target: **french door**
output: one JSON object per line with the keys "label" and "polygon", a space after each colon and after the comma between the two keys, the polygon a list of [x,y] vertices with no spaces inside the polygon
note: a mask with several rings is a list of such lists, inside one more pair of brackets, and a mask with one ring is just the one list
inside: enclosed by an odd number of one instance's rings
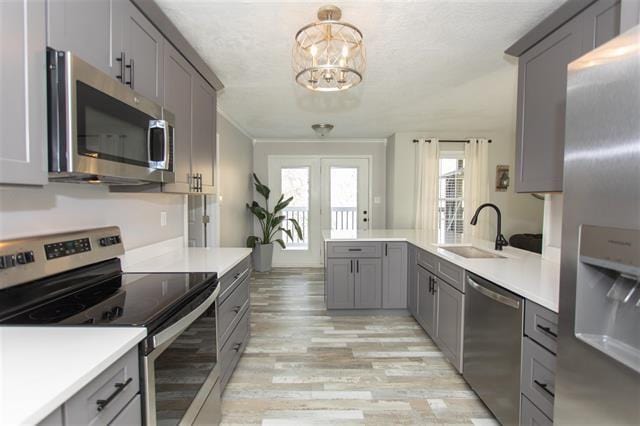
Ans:
{"label": "french door", "polygon": [[273,261],[274,266],[318,266],[322,265],[323,249],[322,230],[354,231],[358,229],[368,229],[370,219],[369,162],[369,158],[342,158],[311,156],[270,156],[268,161],[269,185],[272,191],[271,209],[281,194],[295,198],[283,213],[288,218],[295,218],[299,223],[303,231],[303,240],[294,235],[293,241],[283,234],[287,248],[283,250],[276,243]]}

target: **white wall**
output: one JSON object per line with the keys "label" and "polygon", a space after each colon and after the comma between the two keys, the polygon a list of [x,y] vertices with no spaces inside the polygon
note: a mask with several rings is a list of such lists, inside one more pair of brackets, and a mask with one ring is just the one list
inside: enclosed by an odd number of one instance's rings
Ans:
{"label": "white wall", "polygon": [[253,191],[251,181],[251,175],[253,168],[253,141],[222,114],[218,113],[218,130],[219,138],[217,167],[219,180],[218,191],[219,240],[221,247],[244,247],[247,236],[252,234],[252,220],[250,212],[246,208],[245,204],[253,199]]}
{"label": "white wall", "polygon": [[384,142],[368,142],[349,140],[337,142],[329,140],[317,141],[258,141],[254,147],[254,170],[258,176],[266,182],[268,175],[268,155],[317,155],[338,157],[343,156],[371,156],[372,160],[370,172],[372,179],[371,185],[372,189],[372,197],[380,197],[380,203],[373,203],[370,216],[372,228],[384,228],[386,221],[386,196],[386,148]]}
{"label": "white wall", "polygon": [[[387,165],[387,181],[392,185],[387,188],[389,207],[392,211],[388,213],[387,228],[410,228],[414,227],[415,204],[413,195],[415,186],[415,147],[412,141],[417,138],[432,137],[444,139],[458,139],[472,137],[484,137],[492,139],[489,150],[489,181],[494,189],[496,165],[509,165],[511,178],[513,183],[515,152],[515,132],[510,128],[495,131],[465,130],[438,130],[404,133],[397,133],[387,140],[388,158],[393,159]],[[490,191],[490,202],[494,203],[501,209],[503,218],[502,231],[507,238],[516,233],[541,233],[544,203],[527,194],[516,194],[512,184],[506,192]],[[490,234],[484,237],[491,239],[495,237],[496,223],[495,215],[488,210],[482,214],[479,221],[488,221]]]}
{"label": "white wall", "polygon": [[[131,249],[184,235],[184,196],[169,194],[138,194],[110,193],[106,186],[99,185],[60,183],[52,183],[42,187],[0,187],[0,240],[48,233],[115,225],[121,228],[125,249]],[[167,213],[167,226],[160,226],[160,215],[163,211]]]}

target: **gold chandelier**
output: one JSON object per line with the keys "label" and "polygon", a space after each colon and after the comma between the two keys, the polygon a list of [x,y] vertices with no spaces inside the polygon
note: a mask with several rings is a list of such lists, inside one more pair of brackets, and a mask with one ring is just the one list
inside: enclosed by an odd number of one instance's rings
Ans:
{"label": "gold chandelier", "polygon": [[323,6],[317,12],[318,21],[305,26],[296,33],[293,51],[293,66],[297,83],[311,90],[324,92],[346,90],[358,84],[362,81],[366,63],[362,32],[352,24],[341,22],[341,10],[335,6]]}

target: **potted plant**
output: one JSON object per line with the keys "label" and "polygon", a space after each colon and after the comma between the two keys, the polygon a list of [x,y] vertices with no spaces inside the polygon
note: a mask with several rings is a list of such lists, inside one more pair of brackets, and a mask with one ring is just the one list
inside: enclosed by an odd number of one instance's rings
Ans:
{"label": "potted plant", "polygon": [[277,243],[284,249],[286,245],[283,239],[277,237],[279,232],[284,232],[290,239],[294,239],[292,230],[282,227],[286,222],[290,222],[298,237],[302,240],[303,238],[302,230],[299,224],[295,219],[286,217],[280,213],[291,203],[293,197],[284,200],[284,195],[280,196],[272,211],[268,210],[270,190],[264,183],[263,185],[255,173],[253,174],[254,184],[257,192],[263,196],[265,200],[265,207],[263,207],[256,201],[245,205],[253,214],[258,219],[262,232],[261,236],[252,235],[247,238],[247,247],[253,248],[253,258],[255,270],[259,272],[271,271],[273,251],[273,242]]}

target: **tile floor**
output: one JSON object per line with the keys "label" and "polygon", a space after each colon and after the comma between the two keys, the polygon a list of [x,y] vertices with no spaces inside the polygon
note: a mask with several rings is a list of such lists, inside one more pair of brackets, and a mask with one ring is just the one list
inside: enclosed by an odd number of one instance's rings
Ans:
{"label": "tile floor", "polygon": [[399,315],[349,315],[328,313],[324,307],[323,269],[281,268],[268,273],[254,273],[251,284],[251,341],[223,395],[223,425],[328,425],[393,425],[400,424],[495,425],[492,415],[463,380],[413,318]]}

